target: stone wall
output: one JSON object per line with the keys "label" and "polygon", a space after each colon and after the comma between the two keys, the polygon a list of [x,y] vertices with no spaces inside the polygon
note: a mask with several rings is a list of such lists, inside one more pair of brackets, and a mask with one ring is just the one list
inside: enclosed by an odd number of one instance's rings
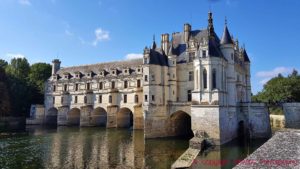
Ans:
{"label": "stone wall", "polygon": [[252,138],[264,138],[269,137],[271,136],[271,132],[270,119],[268,110],[267,106],[263,103],[250,103],[249,112],[248,119],[249,117],[249,125],[250,133]]}
{"label": "stone wall", "polygon": [[285,126],[285,119],[284,115],[276,115],[270,114],[270,124],[272,128],[284,128]]}
{"label": "stone wall", "polygon": [[300,129],[300,103],[284,103],[283,105],[283,109],[285,117],[286,122],[285,125],[286,128],[293,128]]}
{"label": "stone wall", "polygon": [[45,113],[45,107],[42,105],[31,105],[31,114],[30,112],[31,117],[26,119],[26,124],[29,125],[40,125],[44,123]]}

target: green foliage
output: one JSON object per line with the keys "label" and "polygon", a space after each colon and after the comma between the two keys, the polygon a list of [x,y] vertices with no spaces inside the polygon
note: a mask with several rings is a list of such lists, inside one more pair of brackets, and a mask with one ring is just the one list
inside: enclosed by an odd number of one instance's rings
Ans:
{"label": "green foliage", "polygon": [[295,69],[291,74],[286,77],[284,77],[280,74],[276,77],[273,78],[267,82],[264,86],[263,90],[256,95],[252,96],[252,100],[254,101],[263,102],[267,102],[274,105],[279,102],[300,102],[300,76],[299,76],[297,71]]}
{"label": "green foliage", "polygon": [[44,84],[47,79],[51,76],[51,65],[46,63],[36,63],[32,65],[31,64],[29,76],[29,81],[38,87],[39,91],[42,91],[40,92],[44,93]]}
{"label": "green foliage", "polygon": [[8,64],[5,60],[0,59],[0,68],[5,69]]}
{"label": "green foliage", "polygon": [[44,84],[47,79],[51,76],[51,65],[46,63],[36,63],[32,65],[31,65],[30,69],[29,76],[28,76],[31,87],[32,85],[32,90],[33,88],[35,94],[32,99],[34,103],[40,104],[43,103],[44,97]]}
{"label": "green foliage", "polygon": [[[26,58],[13,58],[9,64],[5,66],[6,76],[7,74],[6,83],[7,85],[6,90],[10,97],[6,99],[10,104],[10,109],[4,112],[9,112],[9,116],[27,116],[29,113],[31,103],[32,104],[39,104],[43,103],[44,95],[44,82],[50,77],[51,73],[51,65],[44,63],[37,63],[30,66]],[[0,104],[0,110],[6,107]],[[1,59],[0,62],[1,65]],[[0,88],[1,91],[1,85]],[[5,114],[8,115],[8,113]]]}
{"label": "green foliage", "polygon": [[0,69],[0,117],[7,116],[11,110],[10,103],[10,99],[7,86],[7,78],[5,72],[5,71],[1,66]]}

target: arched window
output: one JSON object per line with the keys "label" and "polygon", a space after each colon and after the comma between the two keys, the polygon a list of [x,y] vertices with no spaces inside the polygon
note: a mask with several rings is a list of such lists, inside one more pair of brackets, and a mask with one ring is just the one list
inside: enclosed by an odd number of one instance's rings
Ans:
{"label": "arched window", "polygon": [[213,69],[212,74],[212,88],[215,89],[217,88],[217,82],[216,73],[216,69]]}
{"label": "arched window", "polygon": [[207,72],[205,68],[203,71],[203,88],[206,89],[207,89]]}

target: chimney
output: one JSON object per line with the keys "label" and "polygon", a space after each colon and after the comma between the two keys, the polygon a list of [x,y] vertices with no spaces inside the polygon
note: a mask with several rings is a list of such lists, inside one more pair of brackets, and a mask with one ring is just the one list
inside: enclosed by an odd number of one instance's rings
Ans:
{"label": "chimney", "polygon": [[52,75],[56,74],[59,69],[60,69],[60,65],[61,63],[59,59],[54,59],[52,62]]}
{"label": "chimney", "polygon": [[168,52],[169,46],[169,34],[165,33],[167,34],[162,34],[161,37],[161,41],[162,49],[166,54]]}
{"label": "chimney", "polygon": [[191,25],[187,23],[185,24],[184,25],[184,39],[185,43],[187,43],[189,39],[191,29]]}

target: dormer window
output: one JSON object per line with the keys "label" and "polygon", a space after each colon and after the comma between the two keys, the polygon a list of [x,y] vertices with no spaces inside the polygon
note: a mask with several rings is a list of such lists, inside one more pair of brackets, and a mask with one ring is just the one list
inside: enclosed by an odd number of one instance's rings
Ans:
{"label": "dormer window", "polygon": [[75,72],[75,78],[81,78],[81,73],[79,72]]}
{"label": "dormer window", "polygon": [[69,75],[67,74],[65,75],[64,76],[65,79],[69,79]]}
{"label": "dormer window", "polygon": [[139,69],[138,67],[137,72],[140,72],[140,68]]}

